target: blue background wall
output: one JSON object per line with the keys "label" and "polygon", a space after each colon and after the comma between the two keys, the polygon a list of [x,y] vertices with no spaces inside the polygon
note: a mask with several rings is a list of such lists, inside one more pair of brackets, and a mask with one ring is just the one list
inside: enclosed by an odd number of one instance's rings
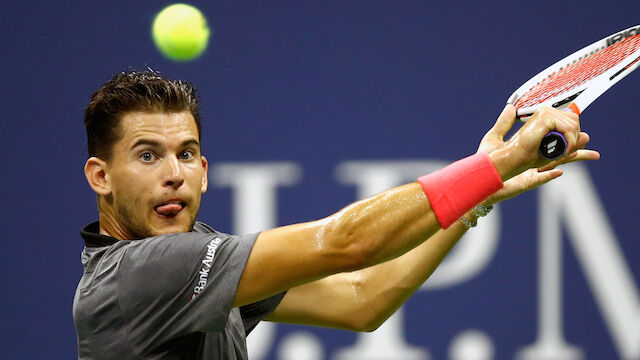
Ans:
{"label": "blue background wall", "polygon": [[[211,162],[286,161],[297,163],[303,171],[301,182],[279,193],[277,222],[284,224],[320,218],[355,200],[355,189],[335,181],[335,167],[345,160],[428,159],[451,161],[473,153],[482,135],[492,124],[512,90],[535,73],[570,52],[618,30],[639,24],[640,2],[634,1],[423,1],[225,1],[191,2],[205,13],[214,32],[210,47],[200,59],[187,63],[171,63],[155,50],[149,31],[154,14],[169,2],[111,0],[102,2],[72,0],[54,2],[4,1],[0,13],[1,64],[0,107],[1,192],[0,339],[4,359],[68,359],[77,356],[71,308],[74,289],[81,275],[79,228],[97,218],[95,199],[81,172],[86,156],[82,115],[90,94],[115,73],[131,66],[141,69],[147,64],[169,76],[193,81],[201,93],[204,121],[203,150]],[[427,347],[435,359],[446,358],[451,336],[468,326],[481,329],[493,338],[496,358],[512,358],[516,350],[535,341],[537,309],[537,198],[533,192],[503,205],[499,248],[488,267],[471,282],[445,290],[418,293],[407,303],[406,338],[413,345]],[[637,110],[640,76],[633,74],[596,102],[582,117],[583,128],[592,134],[591,147],[602,152],[602,161],[586,165],[636,285],[640,282],[638,231],[639,199],[638,137],[640,116]],[[588,359],[612,359],[620,356],[573,251],[564,252],[564,334],[570,343],[580,346]],[[230,189],[213,187],[205,197],[200,218],[223,231],[232,231]],[[338,347],[351,345],[357,337],[349,332],[307,329],[321,340],[328,360]],[[280,326],[269,356],[276,359],[278,340],[300,327]]]}

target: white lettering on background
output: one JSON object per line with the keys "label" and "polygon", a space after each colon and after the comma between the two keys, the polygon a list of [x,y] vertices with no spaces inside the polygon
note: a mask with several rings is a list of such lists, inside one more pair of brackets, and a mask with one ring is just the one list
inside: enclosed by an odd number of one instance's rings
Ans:
{"label": "white lettering on background", "polygon": [[[561,273],[562,264],[561,245],[561,220],[567,228],[569,241],[573,248],[598,306],[602,313],[615,346],[622,359],[633,360],[640,360],[640,297],[637,285],[634,280],[596,190],[585,167],[579,164],[570,164],[565,167],[563,178],[541,187],[539,194],[540,247],[539,262],[539,285],[538,334],[535,343],[519,352],[516,357],[523,360],[536,359],[561,360],[582,359],[583,355],[579,348],[567,345],[562,334]],[[572,298],[567,296],[568,302]]]}

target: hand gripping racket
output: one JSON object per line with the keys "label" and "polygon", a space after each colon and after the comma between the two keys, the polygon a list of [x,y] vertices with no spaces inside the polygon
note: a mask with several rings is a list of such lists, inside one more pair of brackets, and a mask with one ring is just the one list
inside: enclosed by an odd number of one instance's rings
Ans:
{"label": "hand gripping racket", "polygon": [[[535,111],[542,106],[548,106],[574,112],[579,115],[594,101],[612,86],[640,66],[640,24],[607,37],[584,48],[568,56],[547,68],[523,84],[509,97],[508,102],[517,108],[517,119],[524,121],[528,120]],[[539,150],[541,156],[553,160],[564,155],[567,145],[567,141],[561,133],[553,131],[547,134],[541,142]]]}

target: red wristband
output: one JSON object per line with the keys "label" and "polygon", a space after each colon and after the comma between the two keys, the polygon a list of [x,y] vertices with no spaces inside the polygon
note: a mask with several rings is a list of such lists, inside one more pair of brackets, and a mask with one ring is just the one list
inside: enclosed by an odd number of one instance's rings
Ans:
{"label": "red wristband", "polygon": [[473,155],[455,162],[442,169],[418,178],[417,182],[421,185],[442,228],[446,229],[464,214],[489,196],[502,188],[503,183],[493,163],[487,154],[482,151]]}

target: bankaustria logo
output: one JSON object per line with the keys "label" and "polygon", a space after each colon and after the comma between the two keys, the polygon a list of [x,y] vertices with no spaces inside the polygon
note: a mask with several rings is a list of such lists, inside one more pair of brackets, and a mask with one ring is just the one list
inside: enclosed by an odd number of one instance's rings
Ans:
{"label": "bankaustria logo", "polygon": [[207,252],[204,259],[202,261],[203,266],[199,272],[199,278],[197,283],[194,288],[191,300],[200,294],[204,289],[207,283],[210,270],[212,266],[215,253],[217,249],[221,242],[220,238],[217,237],[211,240],[207,246]]}

